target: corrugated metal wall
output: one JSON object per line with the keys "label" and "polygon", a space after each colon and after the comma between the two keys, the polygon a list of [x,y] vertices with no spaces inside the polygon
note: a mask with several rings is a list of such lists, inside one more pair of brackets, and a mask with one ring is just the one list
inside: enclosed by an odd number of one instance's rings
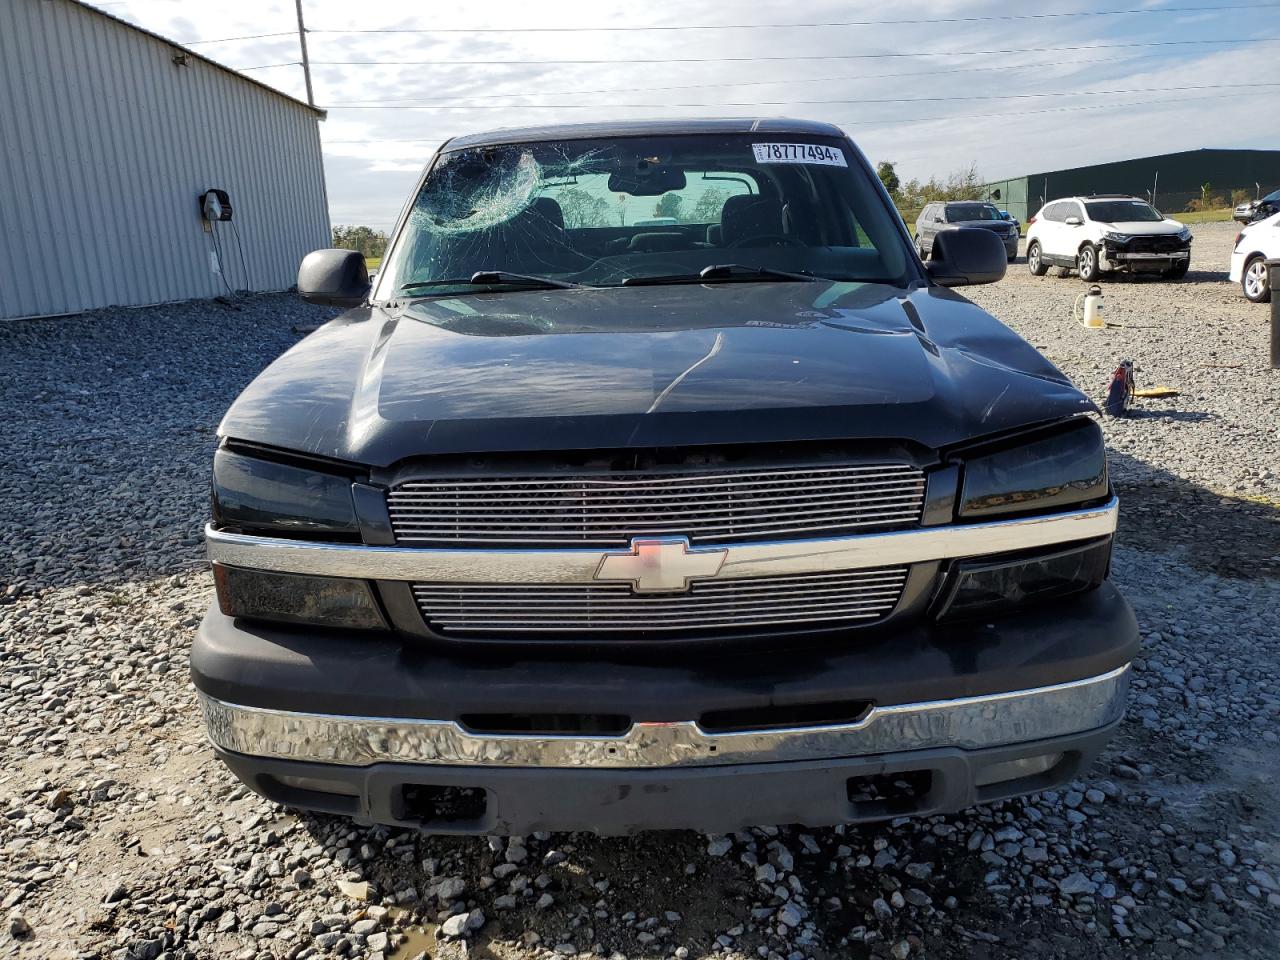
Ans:
{"label": "corrugated metal wall", "polygon": [[[1007,211],[1022,223],[1026,223],[1028,215],[1027,178],[1015,178],[1013,179],[993,182],[986,185],[984,199],[989,199],[999,208]],[[1032,214],[1038,209],[1038,205],[1029,209]]]}
{"label": "corrugated metal wall", "polygon": [[275,290],[291,286],[302,255],[331,241],[316,112],[193,56],[177,67],[174,46],[66,0],[0,0],[0,318],[64,314],[107,305],[134,305],[226,294],[226,288],[211,268],[212,236],[203,230],[196,196],[214,186],[229,191],[247,270],[243,268],[230,223],[215,224],[226,278],[234,289]]}

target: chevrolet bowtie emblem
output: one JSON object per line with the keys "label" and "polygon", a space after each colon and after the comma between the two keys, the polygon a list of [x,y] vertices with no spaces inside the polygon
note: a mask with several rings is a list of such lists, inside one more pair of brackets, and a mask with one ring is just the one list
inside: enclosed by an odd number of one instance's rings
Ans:
{"label": "chevrolet bowtie emblem", "polygon": [[659,539],[632,539],[630,552],[605,554],[595,575],[595,580],[612,581],[629,581],[637,593],[688,591],[691,580],[717,576],[727,556],[727,549],[691,549],[686,538],[663,538]]}

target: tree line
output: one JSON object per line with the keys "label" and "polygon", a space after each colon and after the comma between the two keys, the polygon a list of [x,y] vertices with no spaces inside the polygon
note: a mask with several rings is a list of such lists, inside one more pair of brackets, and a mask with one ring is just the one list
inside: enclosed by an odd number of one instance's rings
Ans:
{"label": "tree line", "polygon": [[976,165],[972,163],[941,178],[934,176],[923,182],[915,178],[903,183],[896,173],[894,162],[882,160],[877,167],[877,173],[896,206],[905,220],[912,220],[928,202],[940,201],[987,200],[983,179],[979,174]]}
{"label": "tree line", "polygon": [[332,227],[332,245],[336,248],[355,250],[370,259],[382,259],[388,242],[387,233],[365,226],[336,225]]}

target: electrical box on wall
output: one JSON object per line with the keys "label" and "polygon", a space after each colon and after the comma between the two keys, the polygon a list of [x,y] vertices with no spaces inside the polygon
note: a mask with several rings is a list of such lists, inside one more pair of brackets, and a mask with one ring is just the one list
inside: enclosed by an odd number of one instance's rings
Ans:
{"label": "electrical box on wall", "polygon": [[232,207],[228,193],[224,189],[209,189],[198,197],[199,206],[202,219],[208,222],[219,221],[230,221],[232,217]]}

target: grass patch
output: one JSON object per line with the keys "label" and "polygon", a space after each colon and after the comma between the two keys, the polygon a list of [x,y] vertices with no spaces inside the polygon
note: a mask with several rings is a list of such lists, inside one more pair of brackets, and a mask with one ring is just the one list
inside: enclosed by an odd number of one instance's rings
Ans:
{"label": "grass patch", "polygon": [[383,258],[372,258],[366,257],[366,263],[367,269],[371,272],[379,269],[382,259]]}
{"label": "grass patch", "polygon": [[1165,215],[1185,224],[1191,224],[1232,221],[1233,208],[1224,208],[1226,209],[1167,214]]}

